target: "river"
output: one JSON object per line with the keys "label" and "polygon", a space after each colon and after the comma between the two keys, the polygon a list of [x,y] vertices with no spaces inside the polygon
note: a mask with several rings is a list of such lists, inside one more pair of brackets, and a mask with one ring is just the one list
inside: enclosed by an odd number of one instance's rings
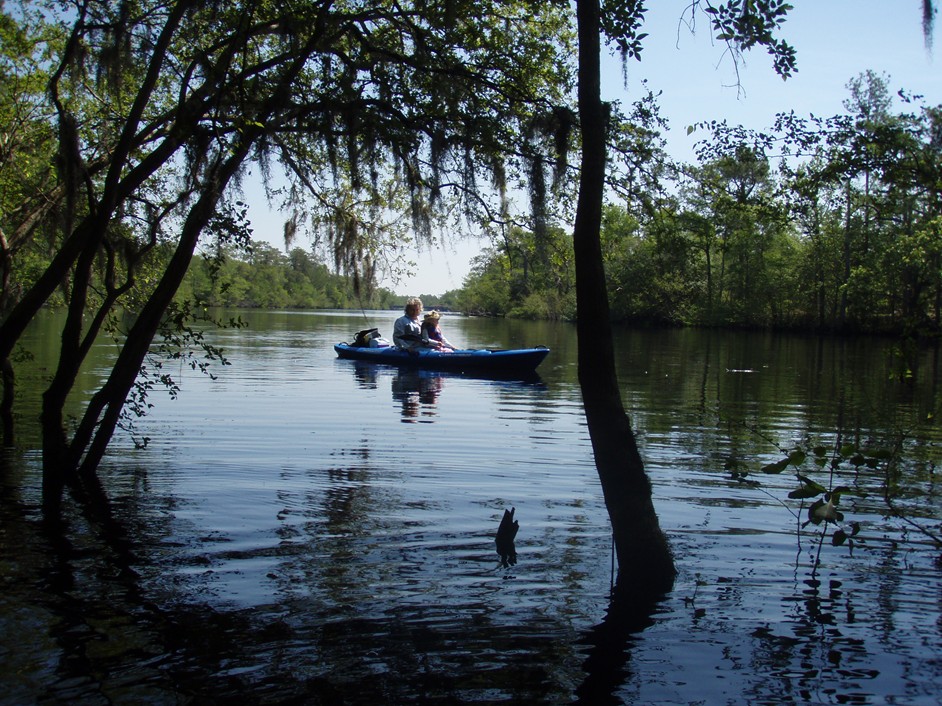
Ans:
{"label": "river", "polygon": [[[646,627],[617,641],[611,661],[587,666],[594,627],[604,619],[614,570],[611,535],[580,404],[574,326],[445,315],[441,324],[450,341],[472,347],[550,346],[536,380],[513,381],[405,371],[336,359],[330,345],[374,325],[389,337],[396,312],[242,312],[248,328],[211,331],[231,363],[205,376],[179,360],[166,368],[180,387],[176,400],[157,390],[133,434],[118,434],[100,472],[114,526],[98,510],[67,502],[61,526],[42,523],[36,409],[19,393],[17,446],[4,452],[0,538],[0,703],[87,704],[406,704],[570,704],[588,678],[607,685],[603,702],[631,704],[936,704],[942,689],[942,566],[938,543],[942,519],[936,471],[940,456],[938,350],[923,350],[905,372],[892,340],[681,330],[617,330],[619,382],[654,489],[655,506],[675,556],[679,578]],[[829,487],[848,486],[839,503],[851,541],[832,546],[833,525],[806,525],[809,502],[786,497],[800,485],[794,472],[760,472],[794,447],[835,449],[847,443],[869,449],[899,447],[899,462],[889,468],[841,463],[834,474],[807,461],[801,473]],[[54,315],[47,316],[24,342],[35,358],[17,365],[21,391],[43,384],[55,360]],[[516,564],[501,561],[493,542],[501,515],[511,507],[519,524]],[[111,351],[103,342],[81,380],[83,395],[95,390]]]}

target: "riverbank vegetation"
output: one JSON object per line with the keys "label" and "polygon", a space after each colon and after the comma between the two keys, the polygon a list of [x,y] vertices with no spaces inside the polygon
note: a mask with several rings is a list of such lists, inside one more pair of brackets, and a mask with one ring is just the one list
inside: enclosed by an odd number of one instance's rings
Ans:
{"label": "riverbank vegetation", "polygon": [[244,252],[231,250],[195,260],[183,283],[179,295],[184,300],[200,302],[208,306],[283,309],[287,308],[310,309],[340,309],[361,308],[378,309],[401,308],[402,298],[386,288],[374,288],[369,291],[357,291],[348,277],[333,271],[309,251],[299,247],[292,248],[287,254],[264,242],[257,242]]}
{"label": "riverbank vegetation", "polygon": [[[938,333],[942,300],[942,210],[940,196],[942,110],[900,90],[894,99],[889,77],[866,72],[848,82],[847,112],[827,119],[778,115],[770,132],[756,133],[724,124],[703,125],[696,164],[678,164],[656,149],[646,169],[661,175],[649,191],[634,196],[632,204],[614,195],[604,210],[602,240],[612,320],[645,325],[693,325],[932,335]],[[532,229],[510,225],[476,259],[461,286],[444,293],[422,294],[428,305],[481,314],[538,319],[573,319],[577,316],[571,231],[553,224],[538,238]],[[229,249],[221,259],[205,258],[195,263],[180,293],[209,305],[280,308],[398,308],[403,298],[384,288],[360,292],[309,250],[293,247],[287,254],[263,241],[246,250]]]}
{"label": "riverbank vegetation", "polygon": [[[727,124],[704,124],[696,165],[674,164],[658,153],[655,169],[663,175],[656,189],[637,196],[633,205],[616,198],[607,204],[601,228],[612,317],[618,321],[649,324],[771,327],[860,332],[938,333],[942,288],[942,107],[925,105],[920,98],[900,91],[894,103],[889,77],[867,72],[849,81],[845,114],[825,118],[778,115],[768,133],[755,133]],[[576,315],[571,245],[564,230],[553,228],[542,258],[532,232],[514,227],[479,257],[456,298],[459,309],[533,318],[570,318]]]}

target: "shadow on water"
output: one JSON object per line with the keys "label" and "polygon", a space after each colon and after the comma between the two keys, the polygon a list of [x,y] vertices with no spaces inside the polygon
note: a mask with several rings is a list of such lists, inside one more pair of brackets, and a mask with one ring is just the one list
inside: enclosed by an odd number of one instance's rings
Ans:
{"label": "shadow on water", "polygon": [[[321,547],[318,572],[328,577],[338,571],[345,578],[325,584],[335,601],[272,596],[272,602],[249,609],[220,609],[185,586],[174,586],[175,561],[168,565],[153,554],[160,544],[132,555],[126,536],[131,531],[160,536],[164,532],[152,517],[145,526],[122,527],[118,512],[133,520],[142,511],[123,502],[120,508],[100,497],[73,495],[64,502],[61,521],[49,521],[8,482],[5,463],[0,469],[3,581],[3,664],[0,681],[6,687],[2,703],[269,703],[273,704],[484,703],[509,699],[517,703],[567,703],[573,695],[556,671],[561,646],[578,642],[578,633],[565,633],[555,618],[536,615],[508,620],[499,607],[472,595],[439,606],[433,602],[395,601],[366,614],[344,603],[336,589],[363,579],[351,575],[368,568],[349,561],[348,531],[361,517],[346,495],[327,498],[325,512],[334,536]],[[614,600],[609,617],[584,640],[592,646],[585,666],[590,673],[580,693],[591,697],[617,687],[609,683],[622,677],[617,655],[623,655],[625,624]],[[512,510],[505,511],[495,541],[502,569],[515,566],[517,524]],[[15,635],[32,635],[14,650]]]}
{"label": "shadow on water", "polygon": [[[3,546],[4,648],[19,640],[19,649],[4,649],[0,680],[6,688],[1,703],[204,703],[208,704],[529,703],[600,705],[628,703],[621,692],[634,678],[631,657],[663,605],[635,601],[622,578],[616,584],[603,621],[587,630],[565,634],[550,617],[532,616],[508,625],[488,605],[470,597],[444,605],[403,601],[390,603],[380,612],[362,613],[347,605],[325,605],[309,598],[281,598],[251,609],[223,610],[185,593],[158,609],[145,594],[161,588],[152,575],[154,567],[145,567],[143,580],[108,558],[114,549],[80,519],[81,512],[59,524],[44,523],[38,512],[4,485],[0,493],[4,536],[16,535],[19,549]],[[815,703],[821,679],[840,680],[841,690],[831,694],[835,703],[868,702],[860,685],[878,677],[864,644],[839,626],[852,621],[853,593],[836,580],[823,584],[811,579],[799,583],[794,595],[781,597],[795,605],[791,621],[760,626],[739,640],[744,662],[766,678],[743,682],[743,703],[775,703],[777,698]],[[584,655],[582,681],[571,689],[559,673],[561,654],[574,647]],[[338,538],[357,517],[346,499],[328,500]],[[499,529],[498,555],[516,554],[513,511],[505,511]],[[323,548],[334,555],[319,568],[326,575],[338,568],[363,571],[347,564],[341,538]],[[14,551],[20,564],[15,573],[6,564]],[[348,573],[336,586],[358,580]],[[18,610],[8,607],[15,597]]]}
{"label": "shadow on water", "polygon": [[[58,514],[47,513],[23,495],[21,483],[11,484],[10,454],[2,457],[0,504],[0,560],[3,564],[3,588],[0,615],[4,636],[0,674],[5,703],[102,703],[102,693],[115,686],[109,668],[137,681],[147,669],[139,661],[140,653],[129,660],[128,645],[143,651],[151,648],[155,656],[165,653],[153,629],[159,624],[158,613],[143,596],[136,572],[130,568],[135,559],[125,532],[112,515],[110,505],[91,488],[74,488]],[[149,679],[159,674],[152,670]]]}
{"label": "shadow on water", "polygon": [[[61,522],[45,521],[38,506],[19,496],[22,483],[9,483],[5,464],[0,469],[0,559],[3,585],[0,683],[5,687],[1,703],[188,703],[355,704],[378,703],[486,703],[511,697],[518,703],[564,703],[570,696],[554,674],[562,634],[555,618],[518,619],[508,625],[500,607],[473,595],[443,603],[393,600],[366,612],[343,600],[343,586],[357,593],[356,581],[370,581],[370,566],[348,559],[363,543],[348,541],[349,529],[363,520],[346,493],[327,497],[325,510],[332,537],[323,539],[315,556],[303,558],[303,570],[322,577],[331,600],[312,600],[314,596],[273,595],[270,602],[251,608],[216,607],[184,578],[200,566],[193,556],[165,561],[167,531],[153,515],[139,526],[147,511],[125,498],[118,504],[73,494],[63,504]],[[157,542],[131,555],[117,513],[129,520],[129,529]],[[516,552],[505,525],[501,535]],[[195,553],[207,540],[193,538]],[[288,548],[290,560],[299,550]]]}
{"label": "shadow on water", "polygon": [[373,390],[378,388],[379,380],[382,375],[392,375],[392,398],[401,406],[401,422],[406,423],[432,423],[436,414],[439,399],[449,380],[482,380],[497,386],[529,386],[543,389],[547,386],[536,371],[482,372],[458,372],[427,370],[408,366],[391,367],[365,361],[337,360],[337,367],[341,370],[351,369],[357,385],[360,389]]}
{"label": "shadow on water", "polygon": [[495,384],[526,385],[545,387],[545,383],[537,371],[520,371],[516,370],[502,371],[467,371],[427,370],[422,368],[407,366],[392,366],[366,361],[356,360],[336,359],[334,368],[340,373],[351,368],[358,385],[364,389],[375,389],[379,377],[385,373],[404,374],[411,377],[415,374],[429,378],[438,377],[444,379],[465,379],[491,381]]}

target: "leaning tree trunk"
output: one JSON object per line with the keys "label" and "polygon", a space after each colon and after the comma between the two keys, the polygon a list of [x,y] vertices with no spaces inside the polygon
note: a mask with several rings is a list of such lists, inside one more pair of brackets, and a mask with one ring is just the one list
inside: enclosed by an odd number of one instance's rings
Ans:
{"label": "leaning tree trunk", "polygon": [[604,185],[608,112],[600,98],[600,17],[599,0],[577,0],[579,41],[579,110],[582,139],[582,167],[574,234],[577,304],[578,370],[588,427],[605,501],[611,520],[619,565],[619,590],[651,600],[672,588],[675,570],[667,540],[660,528],[653,504],[651,489],[621,397],[615,366],[613,341],[600,238],[602,204]]}
{"label": "leaning tree trunk", "polygon": [[121,410],[169,305],[179,288],[188,269],[197,245],[200,233],[213,214],[227,184],[242,165],[253,141],[247,138],[220,166],[204,186],[200,197],[191,209],[182,229],[181,237],[173,256],[155,290],[136,319],[108,380],[91,401],[73,440],[69,457],[70,468],[78,466],[81,474],[87,478],[93,477],[120,419]]}
{"label": "leaning tree trunk", "polygon": [[238,141],[230,145],[223,158],[209,171],[200,196],[191,208],[183,226],[179,243],[157,287],[143,308],[130,332],[108,380],[91,401],[75,434],[67,458],[69,469],[78,467],[79,475],[87,480],[92,480],[120,419],[121,410],[164,315],[183,279],[193,256],[200,233],[214,212],[227,185],[242,166],[274,115],[284,110],[290,98],[289,87],[300,75],[321,36],[315,32],[297,52],[291,64],[279,79],[281,86],[273,89],[271,95],[258,113],[254,125],[247,125],[240,133]]}

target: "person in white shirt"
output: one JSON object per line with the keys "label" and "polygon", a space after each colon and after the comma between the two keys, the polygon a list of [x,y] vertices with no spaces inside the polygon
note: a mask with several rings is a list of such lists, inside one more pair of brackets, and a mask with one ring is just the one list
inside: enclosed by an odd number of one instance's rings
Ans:
{"label": "person in white shirt", "polygon": [[395,320],[393,332],[393,344],[401,349],[410,351],[419,349],[423,347],[422,332],[419,317],[423,309],[422,299],[411,297],[405,302],[404,315]]}

